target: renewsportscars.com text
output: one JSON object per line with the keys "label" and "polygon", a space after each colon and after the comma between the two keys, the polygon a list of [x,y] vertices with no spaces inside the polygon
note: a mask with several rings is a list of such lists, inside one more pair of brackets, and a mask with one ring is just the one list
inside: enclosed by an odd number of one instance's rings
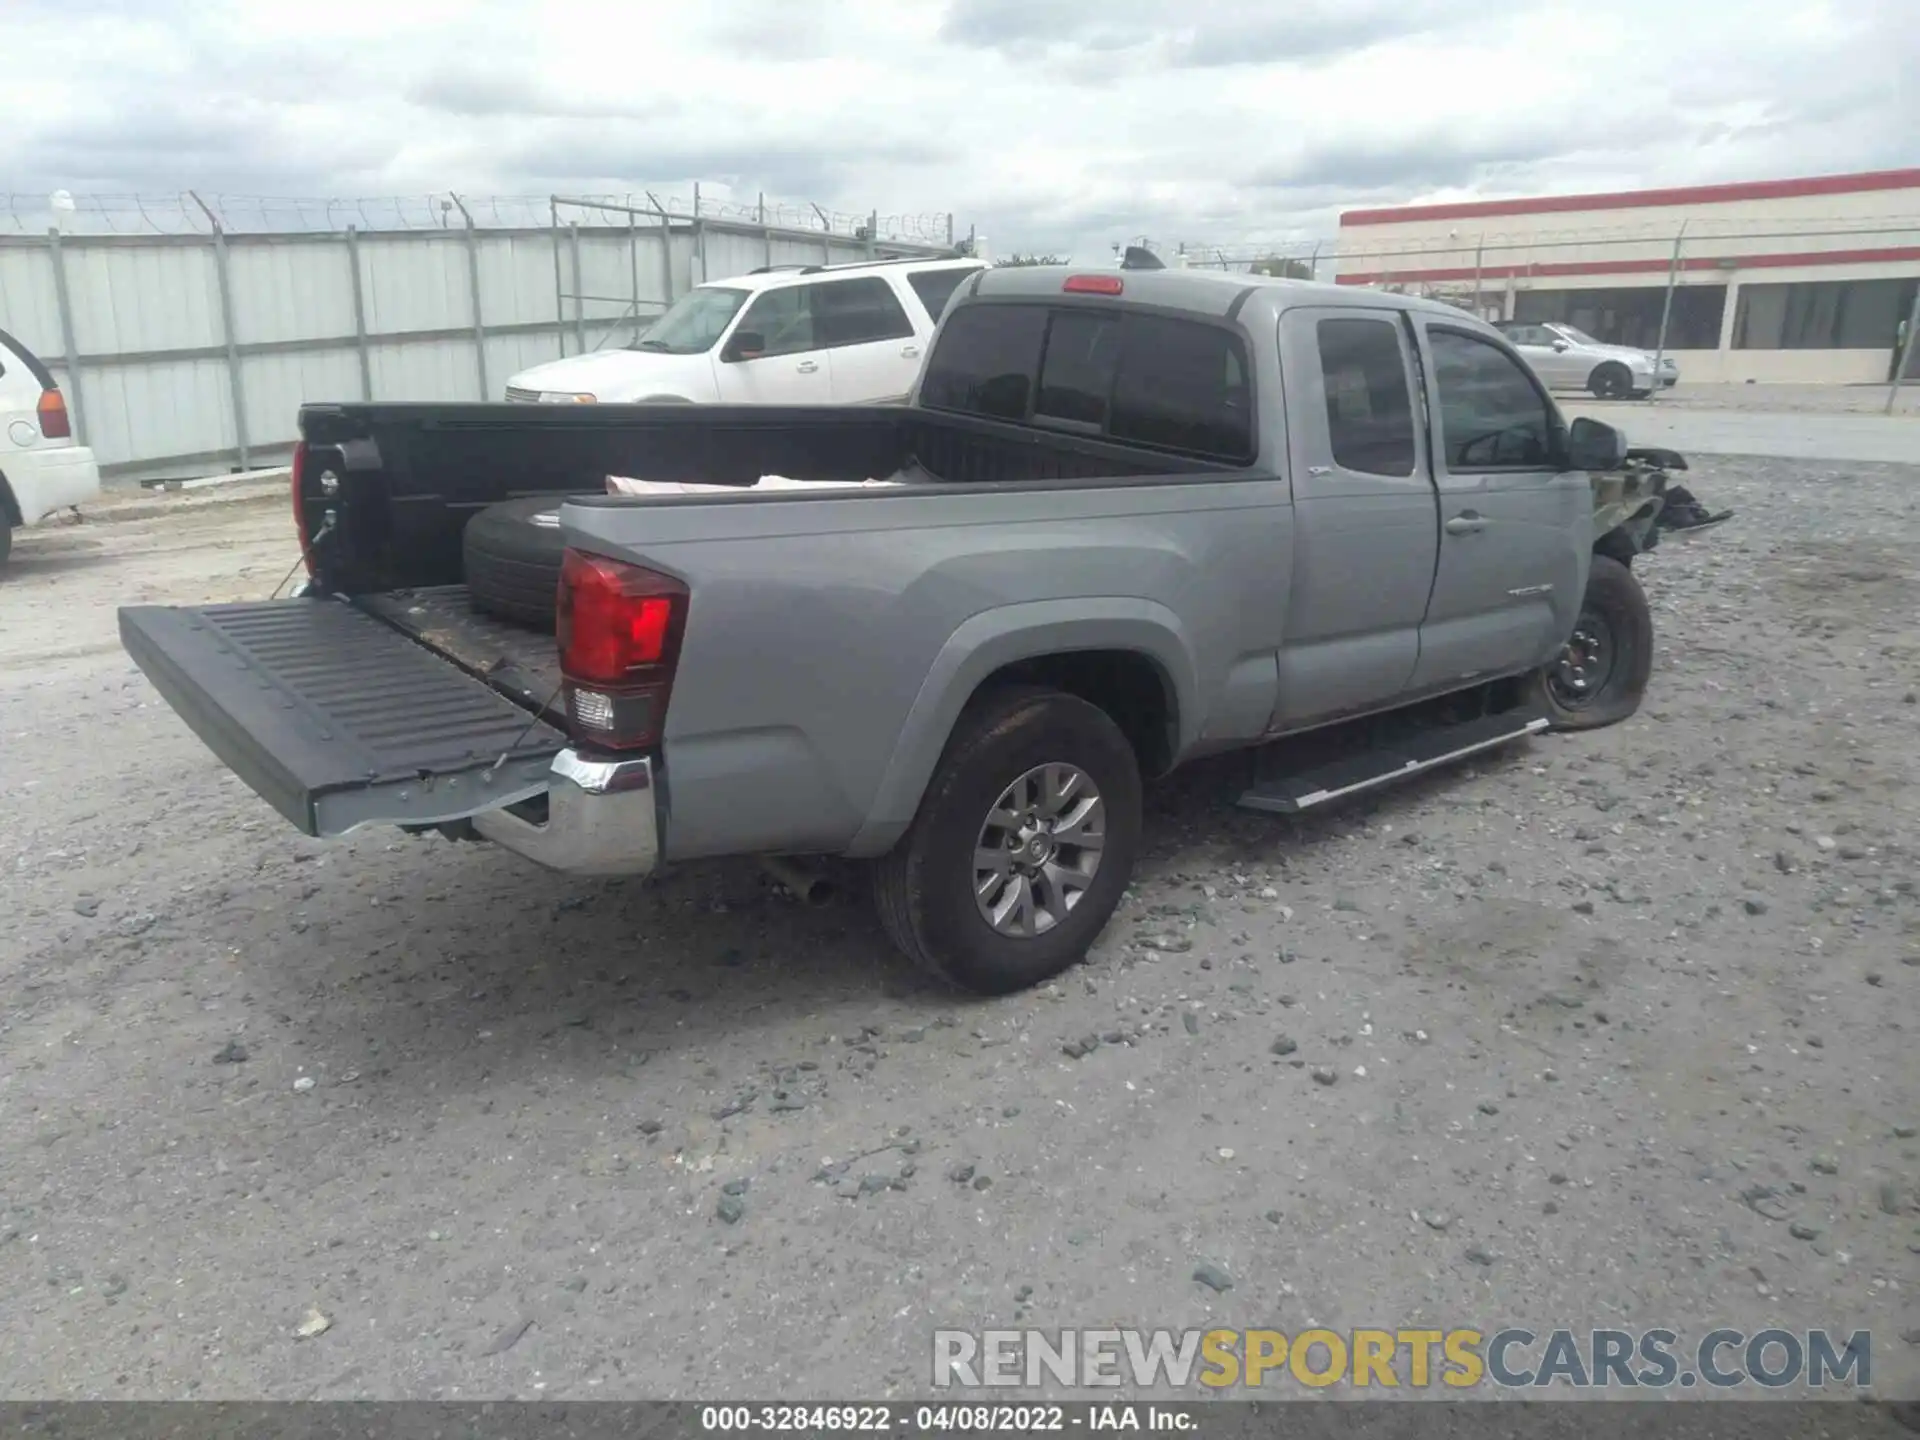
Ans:
{"label": "renewsportscars.com text", "polygon": [[1505,1389],[1575,1388],[1684,1389],[1871,1387],[1871,1333],[1771,1328],[1751,1332],[1721,1327],[1689,1340],[1669,1328],[1534,1331],[1512,1326],[1488,1333],[1478,1329],[1237,1330],[936,1330],[932,1380],[936,1390],[1038,1386],[1226,1389],[1288,1386],[1465,1390],[1490,1384]]}

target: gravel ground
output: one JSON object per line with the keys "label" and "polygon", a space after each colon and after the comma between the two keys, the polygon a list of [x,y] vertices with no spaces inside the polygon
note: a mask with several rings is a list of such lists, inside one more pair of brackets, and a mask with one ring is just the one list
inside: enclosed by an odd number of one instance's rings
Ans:
{"label": "gravel ground", "polygon": [[1202,766],[1156,791],[1139,883],[1087,965],[1040,992],[983,1004],[932,990],[897,962],[862,904],[799,908],[745,864],[690,867],[650,884],[570,881],[485,848],[378,833],[327,846],[298,837],[215,762],[116,648],[115,604],[264,595],[294,558],[278,506],[222,506],[23,535],[0,595],[0,906],[0,1390],[41,1397],[875,1397],[926,1392],[934,1325],[1461,1325],[1871,1328],[1877,1391],[1919,1394],[1920,1068],[1913,1032],[1920,946],[1915,785],[1920,778],[1920,468],[1713,460],[1696,468],[1695,488],[1739,518],[1643,562],[1662,640],[1652,695],[1635,721],[1590,736],[1552,737],[1301,824],[1232,810],[1237,763]]}

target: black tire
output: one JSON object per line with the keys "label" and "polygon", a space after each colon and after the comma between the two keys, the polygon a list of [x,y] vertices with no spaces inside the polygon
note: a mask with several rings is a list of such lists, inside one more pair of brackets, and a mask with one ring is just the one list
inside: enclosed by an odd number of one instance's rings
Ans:
{"label": "black tire", "polygon": [[464,532],[464,575],[473,609],[534,628],[551,628],[555,623],[556,595],[564,546],[562,533],[555,523],[539,523],[538,517],[556,517],[564,497],[548,496],[505,502],[482,510],[469,521]]}
{"label": "black tire", "polygon": [[1601,399],[1618,399],[1628,397],[1632,391],[1632,377],[1626,366],[1618,362],[1610,361],[1600,364],[1590,375],[1588,387],[1594,396]]}
{"label": "black tire", "polygon": [[4,568],[8,562],[13,541],[13,526],[10,518],[6,513],[4,504],[0,502],[0,568]]}
{"label": "black tire", "polygon": [[[1587,730],[1614,724],[1634,714],[1642,702],[1650,678],[1654,647],[1652,618],[1644,591],[1628,566],[1606,555],[1592,557],[1590,577],[1575,630],[1561,656],[1528,677],[1526,698],[1548,717],[1554,730]],[[1584,693],[1576,682],[1576,673],[1586,681]]]}
{"label": "black tire", "polygon": [[[1137,857],[1142,825],[1142,790],[1137,758],[1122,731],[1103,710],[1063,692],[1022,687],[997,690],[974,701],[958,723],[907,833],[874,867],[876,904],[882,924],[898,947],[922,969],[952,985],[982,995],[1005,995],[1045,981],[1083,958],[1123,895]],[[1001,933],[983,912],[974,888],[976,853],[989,817],[1009,789],[1039,768],[1054,766],[1079,770],[1104,808],[1103,843],[1077,899],[1063,902],[1064,916],[1041,933],[1021,936]],[[1059,854],[1072,855],[1071,842],[1062,842]]]}

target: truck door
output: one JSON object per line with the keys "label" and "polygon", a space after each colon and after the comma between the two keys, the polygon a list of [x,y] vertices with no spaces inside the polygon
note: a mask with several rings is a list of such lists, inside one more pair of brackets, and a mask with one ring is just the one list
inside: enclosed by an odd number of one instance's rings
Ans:
{"label": "truck door", "polygon": [[1415,688],[1430,689],[1517,672],[1543,662],[1570,633],[1580,605],[1590,543],[1591,488],[1585,472],[1565,470],[1563,423],[1538,379],[1504,344],[1441,319],[1418,318],[1417,327],[1430,402],[1430,443],[1440,511],[1439,561],[1421,635]]}
{"label": "truck door", "polygon": [[1279,654],[1279,702],[1269,728],[1285,730],[1386,704],[1406,689],[1419,659],[1419,629],[1433,581],[1437,547],[1435,505],[1411,375],[1409,336],[1398,312],[1344,306],[1289,309],[1280,320],[1296,533],[1287,629]]}

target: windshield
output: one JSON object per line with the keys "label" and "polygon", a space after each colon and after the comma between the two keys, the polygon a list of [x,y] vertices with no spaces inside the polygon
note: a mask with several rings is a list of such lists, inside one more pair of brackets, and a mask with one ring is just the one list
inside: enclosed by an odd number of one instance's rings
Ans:
{"label": "windshield", "polygon": [[1563,337],[1577,344],[1592,346],[1602,343],[1572,325],[1560,324],[1556,328]]}
{"label": "windshield", "polygon": [[704,353],[714,346],[750,294],[746,290],[704,286],[693,289],[665,311],[644,336],[627,348],[676,354]]}

